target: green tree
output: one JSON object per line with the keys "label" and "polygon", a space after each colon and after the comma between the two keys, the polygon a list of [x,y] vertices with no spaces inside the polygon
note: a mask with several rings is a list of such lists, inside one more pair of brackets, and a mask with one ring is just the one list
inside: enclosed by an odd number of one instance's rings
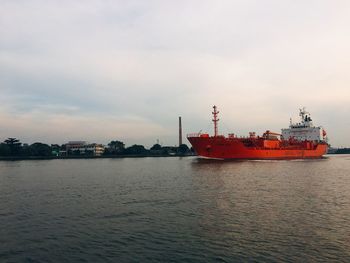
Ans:
{"label": "green tree", "polygon": [[178,148],[178,152],[180,155],[184,155],[188,153],[189,151],[189,149],[187,145],[185,144],[181,144]]}
{"label": "green tree", "polygon": [[161,145],[159,144],[155,144],[149,149],[153,151],[158,151],[162,149]]}
{"label": "green tree", "polygon": [[17,139],[15,138],[9,138],[4,141],[4,143],[8,146],[9,150],[9,155],[14,156],[19,155],[20,153],[22,143]]}
{"label": "green tree", "polygon": [[21,148],[21,155],[24,156],[28,156],[32,155],[30,146],[27,144],[23,144]]}
{"label": "green tree", "polygon": [[59,156],[60,152],[60,148],[62,148],[57,144],[51,144],[51,149],[52,155]]}
{"label": "green tree", "polygon": [[135,145],[137,144],[134,145],[129,147],[125,149],[125,153],[127,154],[136,155],[142,155],[147,153],[147,151],[143,145]]}
{"label": "green tree", "polygon": [[164,148],[159,144],[154,144],[150,149],[150,153],[154,155],[169,155],[168,152],[169,151],[165,148]]}
{"label": "green tree", "polygon": [[7,156],[11,155],[11,151],[9,146],[7,144],[3,143],[1,143],[0,146],[0,156]]}
{"label": "green tree", "polygon": [[52,151],[50,146],[46,144],[38,142],[34,143],[29,146],[30,148],[30,152],[32,156],[50,156],[52,155]]}
{"label": "green tree", "polygon": [[106,154],[122,154],[125,150],[125,144],[123,142],[116,140],[115,141],[111,141],[108,145],[108,148],[106,148],[105,153]]}

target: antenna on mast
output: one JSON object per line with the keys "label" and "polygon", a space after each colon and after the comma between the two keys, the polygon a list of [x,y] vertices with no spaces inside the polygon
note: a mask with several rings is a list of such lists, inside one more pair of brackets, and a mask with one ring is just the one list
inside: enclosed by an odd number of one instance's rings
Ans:
{"label": "antenna on mast", "polygon": [[214,105],[213,107],[214,111],[212,112],[213,116],[213,120],[212,120],[214,123],[214,137],[217,137],[218,133],[218,123],[219,119],[217,117],[219,113],[219,111],[217,111],[217,107]]}

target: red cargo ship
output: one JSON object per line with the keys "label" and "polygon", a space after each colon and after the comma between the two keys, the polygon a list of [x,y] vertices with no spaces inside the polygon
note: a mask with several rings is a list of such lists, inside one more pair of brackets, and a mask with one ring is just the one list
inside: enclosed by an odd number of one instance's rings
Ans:
{"label": "red cargo ship", "polygon": [[268,130],[261,136],[256,136],[255,132],[250,132],[248,137],[238,137],[230,133],[227,137],[218,134],[218,114],[217,107],[213,105],[214,136],[204,133],[199,133],[186,135],[192,145],[198,156],[205,158],[222,159],[294,159],[319,158],[323,156],[327,151],[328,146],[327,142],[326,131],[321,127],[314,127],[309,113],[305,111],[305,108],[301,109],[299,114],[301,119],[300,123],[294,123],[290,122],[289,128],[283,129],[281,134],[272,132]]}

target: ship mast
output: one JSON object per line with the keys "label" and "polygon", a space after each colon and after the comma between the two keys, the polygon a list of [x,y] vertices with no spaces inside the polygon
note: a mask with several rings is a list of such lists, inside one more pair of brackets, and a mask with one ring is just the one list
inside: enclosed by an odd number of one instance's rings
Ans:
{"label": "ship mast", "polygon": [[212,112],[213,116],[212,122],[213,120],[214,124],[214,137],[217,137],[218,133],[218,123],[219,119],[217,118],[219,111],[217,111],[217,107],[214,105],[213,107],[214,111]]}

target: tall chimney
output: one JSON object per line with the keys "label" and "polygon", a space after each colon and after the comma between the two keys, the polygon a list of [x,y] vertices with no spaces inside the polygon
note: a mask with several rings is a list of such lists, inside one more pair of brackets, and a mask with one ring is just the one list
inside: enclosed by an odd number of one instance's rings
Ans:
{"label": "tall chimney", "polygon": [[179,118],[179,147],[182,143],[182,126],[181,115]]}

